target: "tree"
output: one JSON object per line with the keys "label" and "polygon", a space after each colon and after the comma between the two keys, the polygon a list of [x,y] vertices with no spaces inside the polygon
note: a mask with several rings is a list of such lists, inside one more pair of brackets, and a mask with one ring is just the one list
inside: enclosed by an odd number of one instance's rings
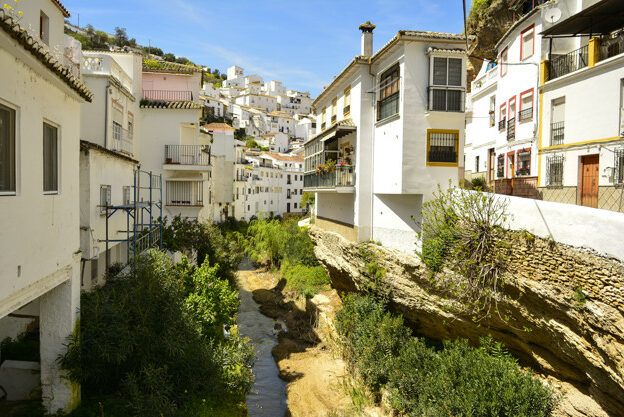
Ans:
{"label": "tree", "polygon": [[246,141],[246,145],[245,146],[249,148],[258,148],[260,147],[258,143],[252,138]]}
{"label": "tree", "polygon": [[163,55],[163,59],[166,61],[171,62],[175,62],[176,58],[174,54],[170,53],[167,53]]}
{"label": "tree", "polygon": [[115,27],[115,43],[120,47],[126,46],[128,43],[128,38],[127,33],[125,28]]}
{"label": "tree", "polygon": [[306,210],[309,210],[309,206],[313,206],[315,203],[315,194],[310,192],[304,192],[303,196],[302,197],[300,205],[306,207]]}
{"label": "tree", "polygon": [[246,134],[245,128],[239,128],[234,132],[235,139],[239,140],[243,140]]}
{"label": "tree", "polygon": [[163,57],[163,53],[162,49],[155,47],[151,47],[149,46],[144,48],[145,52],[151,54]]}
{"label": "tree", "polygon": [[220,77],[220,71],[218,69],[214,69],[212,73],[214,75],[216,76],[214,77]]}
{"label": "tree", "polygon": [[175,59],[175,62],[181,64],[186,64],[184,65],[192,64],[192,62],[188,59],[184,57],[179,57]]}

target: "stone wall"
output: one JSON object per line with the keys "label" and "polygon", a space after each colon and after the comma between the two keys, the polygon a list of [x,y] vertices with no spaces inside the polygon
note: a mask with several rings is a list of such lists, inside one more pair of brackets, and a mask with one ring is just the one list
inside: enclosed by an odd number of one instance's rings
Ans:
{"label": "stone wall", "polygon": [[[497,312],[476,323],[472,316],[457,309],[458,303],[437,286],[446,280],[461,281],[461,277],[446,269],[431,280],[431,273],[419,258],[372,244],[367,244],[368,250],[376,252],[377,262],[387,271],[380,284],[391,293],[391,306],[402,314],[417,334],[439,340],[465,338],[476,344],[481,337],[489,334],[501,342],[520,359],[521,364],[571,385],[575,394],[564,395],[575,412],[556,414],[568,416],[606,416],[605,412],[587,411],[581,413],[582,403],[593,402],[612,416],[624,416],[624,322],[622,289],[624,271],[621,263],[595,254],[534,237],[525,233],[510,233],[512,247],[504,292],[506,296],[496,304]],[[334,287],[340,292],[363,292],[372,286],[360,250],[362,245],[347,241],[338,234],[312,227],[309,232],[315,244],[315,254],[329,273]],[[579,304],[575,289],[580,286],[588,298]]]}

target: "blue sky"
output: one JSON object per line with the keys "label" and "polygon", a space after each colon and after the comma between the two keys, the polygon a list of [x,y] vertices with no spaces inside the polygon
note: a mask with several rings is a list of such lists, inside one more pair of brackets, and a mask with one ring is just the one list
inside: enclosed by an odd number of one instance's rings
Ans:
{"label": "blue sky", "polygon": [[228,66],[236,64],[244,68],[246,74],[258,73],[267,81],[273,79],[282,81],[287,88],[310,92],[315,97],[360,50],[360,33],[356,27],[368,19],[377,26],[374,35],[374,49],[378,49],[401,29],[462,33],[463,27],[462,0],[288,0],[239,0],[235,1],[177,0],[61,0],[72,15],[70,21],[76,25],[79,15],[81,27],[91,23],[96,28],[113,34],[115,26],[126,27],[128,35],[144,45],[151,44],[179,56],[184,56],[199,64],[225,71]]}

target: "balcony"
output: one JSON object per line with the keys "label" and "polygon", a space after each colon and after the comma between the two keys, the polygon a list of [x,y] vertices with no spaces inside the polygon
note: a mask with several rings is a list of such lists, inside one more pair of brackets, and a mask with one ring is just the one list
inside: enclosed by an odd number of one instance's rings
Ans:
{"label": "balcony", "polygon": [[620,54],[624,53],[624,31],[619,33],[602,40],[600,45],[599,52],[599,57],[600,61],[613,57]]}
{"label": "balcony", "polygon": [[211,160],[211,153],[210,146],[206,145],[165,145],[165,151],[164,164],[168,165],[191,166],[210,166]]}
{"label": "balcony", "polygon": [[333,189],[343,187],[355,187],[355,167],[350,165],[349,166],[335,167],[334,172],[320,173],[309,173],[304,175],[304,188],[309,189]]}
{"label": "balcony", "polygon": [[484,90],[488,88],[497,82],[500,68],[498,66],[494,66],[488,70],[485,74],[471,83],[471,91],[473,96]]}
{"label": "balcony", "polygon": [[192,91],[184,91],[162,90],[143,90],[143,99],[151,101],[193,101],[193,95]]}
{"label": "balcony", "polygon": [[132,78],[128,75],[124,71],[111,56],[104,54],[96,54],[84,51],[84,55],[82,60],[81,71],[83,75],[102,75],[111,76],[117,80],[121,85],[129,91],[133,93],[133,85]]}
{"label": "balcony", "polygon": [[132,156],[133,154],[133,143],[132,138],[129,134],[128,130],[124,129],[118,123],[113,123],[112,136],[111,141],[109,144],[108,148],[114,151],[123,153]]}
{"label": "balcony", "polygon": [[199,207],[203,207],[203,181],[166,181],[166,206],[178,206]]}
{"label": "balcony", "polygon": [[532,119],[533,112],[533,108],[531,107],[527,108],[520,111],[519,116],[519,121],[521,122],[526,121]]}
{"label": "balcony", "polygon": [[551,123],[551,146],[562,145],[564,141],[564,122],[555,122]]}
{"label": "balcony", "polygon": [[465,93],[463,88],[441,87],[437,87],[429,86],[429,101],[428,110],[431,111],[458,112],[464,112],[464,95]]}
{"label": "balcony", "polygon": [[515,118],[510,118],[507,125],[507,140],[511,140],[515,139]]}
{"label": "balcony", "polygon": [[498,126],[499,131],[503,131],[505,129],[506,123],[506,119],[504,118],[499,121]]}
{"label": "balcony", "polygon": [[558,55],[553,53],[549,65],[549,81],[588,66],[588,47],[587,45],[565,54]]}

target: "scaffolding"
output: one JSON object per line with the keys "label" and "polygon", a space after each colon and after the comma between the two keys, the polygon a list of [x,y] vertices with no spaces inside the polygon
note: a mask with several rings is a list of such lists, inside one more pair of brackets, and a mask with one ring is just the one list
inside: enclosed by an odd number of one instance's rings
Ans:
{"label": "scaffolding", "polygon": [[[131,261],[136,262],[137,256],[149,248],[158,247],[162,250],[162,175],[158,175],[136,168],[133,173],[134,180],[131,189],[132,201],[126,201],[121,205],[105,205],[106,223],[106,271],[110,266],[110,258],[109,245],[114,242],[121,243],[126,242],[127,260],[129,265]],[[126,239],[110,239],[109,219],[118,212],[126,213],[126,230],[117,230],[114,234],[125,233]]]}

